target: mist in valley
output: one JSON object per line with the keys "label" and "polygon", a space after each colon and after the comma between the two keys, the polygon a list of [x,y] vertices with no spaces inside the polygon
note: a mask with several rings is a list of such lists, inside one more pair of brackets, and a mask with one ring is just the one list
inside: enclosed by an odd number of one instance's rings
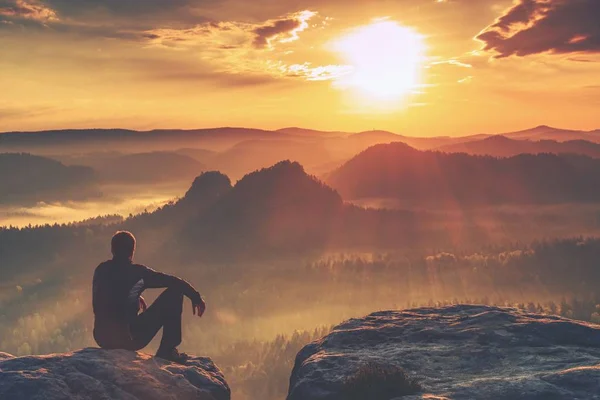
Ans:
{"label": "mist in valley", "polygon": [[[0,350],[17,355],[62,352],[95,345],[92,336],[91,279],[95,266],[110,257],[110,238],[117,230],[130,230],[139,241],[135,261],[192,281],[206,299],[209,311],[201,320],[192,319],[190,303],[185,302],[183,350],[212,357],[223,370],[236,399],[284,399],[295,355],[302,346],[323,336],[335,324],[379,310],[461,303],[508,305],[530,311],[561,315],[587,321],[600,321],[597,261],[600,255],[600,206],[597,202],[597,161],[589,155],[537,154],[507,156],[441,152],[440,146],[485,140],[480,137],[421,139],[381,133],[308,132],[297,128],[278,131],[238,131],[174,132],[175,141],[167,141],[163,133],[146,134],[122,133],[127,138],[104,142],[100,150],[94,130],[74,140],[67,133],[55,133],[53,140],[36,142],[34,137],[0,136],[0,161],[5,160],[0,178],[0,311]],[[565,172],[562,178],[540,183],[539,176],[553,166]],[[513,134],[514,141],[552,140],[558,133],[544,129],[542,138]],[[161,292],[151,289],[144,294],[149,303]],[[398,154],[398,142],[408,143]],[[156,341],[144,352],[156,350]]]}

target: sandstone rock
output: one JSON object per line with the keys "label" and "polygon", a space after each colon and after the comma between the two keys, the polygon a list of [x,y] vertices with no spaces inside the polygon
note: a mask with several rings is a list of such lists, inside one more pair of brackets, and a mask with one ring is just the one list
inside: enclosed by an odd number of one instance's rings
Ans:
{"label": "sandstone rock", "polygon": [[[600,399],[600,326],[578,322],[558,317],[525,313],[514,309],[480,306],[452,306],[441,308],[426,308],[403,311],[377,312],[363,318],[350,320],[338,326],[326,337],[305,347],[299,352],[291,378],[288,400],[349,400],[341,395],[348,378],[367,362],[399,366],[411,377],[416,377],[424,388],[421,394],[402,397],[402,399],[486,399],[505,400]],[[395,395],[385,399],[363,399],[368,400],[391,400]]]}
{"label": "sandstone rock", "polygon": [[89,399],[108,400],[118,399],[129,400],[164,400],[168,399],[226,400],[230,400],[230,390],[221,372],[209,358],[193,357],[184,365],[176,364],[144,354],[122,350],[107,350],[87,348],[71,353],[36,356],[14,357],[4,353],[0,353],[0,399],[22,400],[85,400]]}

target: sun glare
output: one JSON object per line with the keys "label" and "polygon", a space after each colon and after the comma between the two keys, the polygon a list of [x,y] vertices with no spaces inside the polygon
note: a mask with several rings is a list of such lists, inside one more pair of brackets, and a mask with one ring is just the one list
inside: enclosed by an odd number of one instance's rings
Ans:
{"label": "sun glare", "polygon": [[340,87],[356,89],[362,95],[368,95],[374,99],[396,101],[404,98],[420,84],[422,66],[425,55],[425,45],[422,36],[410,28],[402,26],[395,21],[387,20],[379,20],[369,25],[358,28],[331,43],[331,49],[342,56],[344,62],[352,67],[352,72],[339,79],[337,83]]}

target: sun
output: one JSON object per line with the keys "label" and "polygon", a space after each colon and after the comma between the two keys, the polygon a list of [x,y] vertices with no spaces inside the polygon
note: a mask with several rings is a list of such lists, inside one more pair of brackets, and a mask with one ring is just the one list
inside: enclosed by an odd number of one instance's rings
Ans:
{"label": "sun", "polygon": [[378,20],[371,24],[353,30],[330,44],[332,50],[340,55],[344,63],[351,67],[351,72],[341,77],[337,82],[339,86],[358,90],[361,95],[367,95],[374,99],[389,100],[399,100],[404,98],[418,87],[420,83],[426,48],[424,42],[423,37],[411,28],[405,27],[392,20]]}

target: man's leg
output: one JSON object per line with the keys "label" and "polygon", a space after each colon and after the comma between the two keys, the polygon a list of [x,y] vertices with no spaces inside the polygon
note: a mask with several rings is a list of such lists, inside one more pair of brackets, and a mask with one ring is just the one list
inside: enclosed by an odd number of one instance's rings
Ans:
{"label": "man's leg", "polygon": [[175,349],[181,342],[181,327],[183,300],[183,294],[173,289],[167,289],[149,306],[147,310],[138,315],[131,327],[131,333],[136,346],[140,349],[148,345],[148,344],[158,332],[162,326],[163,334],[160,346],[157,354],[165,354]]}

